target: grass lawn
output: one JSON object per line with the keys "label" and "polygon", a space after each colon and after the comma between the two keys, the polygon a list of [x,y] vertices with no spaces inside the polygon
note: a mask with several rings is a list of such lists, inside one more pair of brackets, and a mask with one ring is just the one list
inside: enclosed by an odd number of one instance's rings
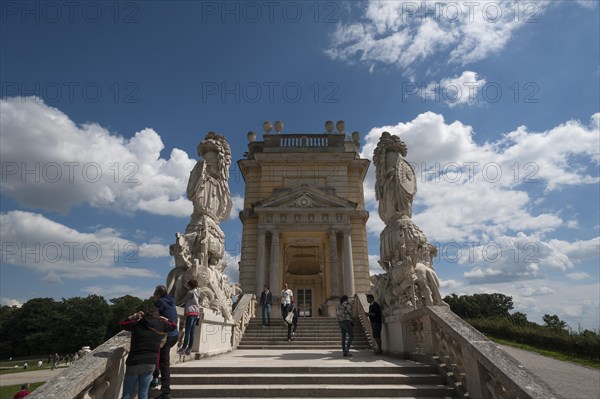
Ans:
{"label": "grass lawn", "polygon": [[[18,385],[4,386],[0,386],[0,399],[12,399],[13,395],[15,394],[21,390],[21,386],[20,384]],[[44,384],[44,382],[39,382],[35,383],[31,383],[30,386],[29,391],[31,392],[40,386]]]}
{"label": "grass lawn", "polygon": [[542,355],[554,358],[558,360],[567,361],[581,365],[597,369],[600,369],[600,362],[596,362],[588,359],[579,358],[574,356],[567,355],[557,352],[549,350],[536,348],[528,345],[514,342],[503,339],[496,338],[488,335],[486,337],[495,342],[505,345],[534,352],[538,353]]}

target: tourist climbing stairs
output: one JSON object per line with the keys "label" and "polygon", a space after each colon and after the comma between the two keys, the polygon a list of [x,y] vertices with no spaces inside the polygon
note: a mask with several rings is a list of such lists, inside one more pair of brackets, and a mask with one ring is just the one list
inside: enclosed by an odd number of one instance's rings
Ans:
{"label": "tourist climbing stairs", "polygon": [[[280,318],[272,319],[270,326],[263,326],[260,318],[252,318],[237,349],[265,349],[269,348],[288,349],[341,349],[340,330],[336,319],[327,317],[309,318],[300,317],[298,322],[296,331],[289,341],[287,335],[287,323]],[[354,326],[354,339],[352,345],[352,349],[366,349],[370,347],[363,328],[355,321]]]}
{"label": "tourist climbing stairs", "polygon": [[229,353],[171,366],[172,398],[325,398],[330,397],[359,398],[452,398],[457,394],[447,383],[436,367],[413,361],[394,358],[383,355],[377,355],[370,349],[366,334],[358,322],[354,323],[354,342],[351,349],[352,357],[342,357],[339,326],[334,318],[300,318],[296,334],[288,342],[287,329],[282,320],[272,320],[272,326],[263,327],[259,319],[252,319],[237,350]]}

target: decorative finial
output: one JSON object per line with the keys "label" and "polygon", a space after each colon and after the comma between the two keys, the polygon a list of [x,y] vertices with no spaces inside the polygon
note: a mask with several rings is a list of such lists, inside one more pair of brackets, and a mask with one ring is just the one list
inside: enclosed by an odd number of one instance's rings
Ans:
{"label": "decorative finial", "polygon": [[354,131],[352,134],[352,140],[357,143],[359,142],[360,138],[360,133],[358,131]]}
{"label": "decorative finial", "polygon": [[253,131],[249,131],[247,134],[247,138],[250,143],[255,141],[256,139],[256,133]]}
{"label": "decorative finial", "polygon": [[338,120],[336,124],[336,128],[338,132],[338,133],[343,134],[345,133],[345,122],[342,120]]}
{"label": "decorative finial", "polygon": [[275,121],[274,125],[276,133],[278,134],[282,131],[284,126],[282,122],[278,120],[276,121]]}
{"label": "decorative finial", "polygon": [[334,128],[334,124],[333,121],[327,121],[325,124],[325,129],[328,134],[330,135]]}
{"label": "decorative finial", "polygon": [[273,127],[271,122],[269,121],[265,121],[263,124],[263,129],[265,133],[269,134],[271,132],[272,128]]}

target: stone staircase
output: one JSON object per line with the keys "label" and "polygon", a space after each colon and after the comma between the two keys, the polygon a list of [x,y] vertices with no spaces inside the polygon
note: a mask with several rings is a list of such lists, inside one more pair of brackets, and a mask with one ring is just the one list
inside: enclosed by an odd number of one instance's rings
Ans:
{"label": "stone staircase", "polygon": [[354,365],[350,362],[341,367],[321,366],[316,361],[314,366],[301,365],[285,367],[268,365],[269,363],[256,359],[256,365],[248,367],[214,367],[208,364],[202,366],[202,360],[194,366],[184,367],[172,367],[172,398],[332,398],[336,397],[353,398],[450,398],[455,396],[455,391],[446,385],[444,377],[438,374],[435,367],[409,361],[393,366],[376,366]]}
{"label": "stone staircase", "polygon": [[282,319],[272,319],[271,327],[263,327],[260,318],[253,318],[248,326],[237,350],[221,355],[171,366],[172,398],[325,398],[329,397],[362,398],[449,398],[457,396],[455,390],[446,384],[445,378],[436,367],[413,361],[393,358],[373,354],[363,328],[358,321],[354,323],[354,340],[351,350],[353,357],[343,357],[341,352],[340,331],[335,318],[300,318],[296,334],[290,342],[287,338],[287,328]]}
{"label": "stone staircase", "polygon": [[[269,348],[286,349],[339,349],[341,353],[341,340],[340,330],[336,319],[327,317],[311,318],[305,318],[301,317],[298,322],[297,330],[291,341],[287,340],[287,324],[280,318],[271,319],[271,326],[266,327],[262,325],[261,318],[252,318],[237,349],[265,349]],[[354,336],[352,345],[352,349],[369,349],[369,344],[364,331],[359,322],[354,321]]]}

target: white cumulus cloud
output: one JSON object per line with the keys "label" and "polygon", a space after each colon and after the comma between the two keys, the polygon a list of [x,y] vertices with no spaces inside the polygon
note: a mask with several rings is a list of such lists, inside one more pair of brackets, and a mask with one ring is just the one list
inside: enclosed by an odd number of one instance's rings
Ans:
{"label": "white cumulus cloud", "polygon": [[13,198],[23,206],[64,213],[79,205],[86,204],[100,208],[108,208],[120,212],[146,211],[153,214],[185,217],[191,215],[192,205],[185,197],[185,190],[190,171],[196,163],[183,150],[173,149],[168,159],[160,156],[164,145],[158,133],[148,128],[140,130],[130,140],[118,135],[95,123],[78,125],[58,109],[48,106],[40,99],[35,97],[23,98],[14,97],[0,100],[0,120],[0,156],[2,160],[2,175],[0,186],[4,194]]}

